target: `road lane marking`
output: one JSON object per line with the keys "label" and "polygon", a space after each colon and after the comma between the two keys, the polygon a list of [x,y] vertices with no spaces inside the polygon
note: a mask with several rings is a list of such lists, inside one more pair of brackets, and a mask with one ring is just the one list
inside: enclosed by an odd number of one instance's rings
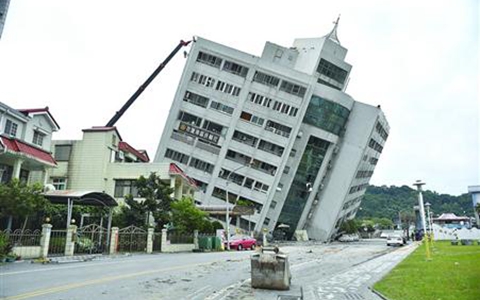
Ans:
{"label": "road lane marking", "polygon": [[48,294],[56,293],[86,286],[109,282],[119,280],[140,276],[169,271],[179,270],[187,268],[196,267],[207,265],[209,265],[213,262],[209,262],[207,263],[200,263],[166,268],[139,272],[108,277],[80,282],[63,285],[51,288],[43,289],[17,295],[4,298],[6,300],[15,300],[26,299],[34,297],[41,296]]}

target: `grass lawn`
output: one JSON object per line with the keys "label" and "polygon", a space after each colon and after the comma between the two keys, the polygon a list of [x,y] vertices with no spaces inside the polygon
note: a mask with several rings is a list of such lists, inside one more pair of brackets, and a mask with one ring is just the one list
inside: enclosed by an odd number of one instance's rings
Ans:
{"label": "grass lawn", "polygon": [[425,249],[424,245],[420,246],[385,277],[374,285],[374,289],[381,293],[388,298],[392,300],[415,300],[419,299],[426,300],[458,300],[463,299],[480,300],[480,245],[475,244],[470,246],[460,245],[454,246],[447,242],[435,242],[432,251],[432,261],[426,261]]}

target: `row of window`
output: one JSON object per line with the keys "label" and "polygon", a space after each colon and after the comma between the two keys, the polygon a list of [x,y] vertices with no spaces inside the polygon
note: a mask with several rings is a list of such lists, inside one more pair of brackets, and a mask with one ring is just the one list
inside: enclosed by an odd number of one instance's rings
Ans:
{"label": "row of window", "polygon": [[[209,173],[213,173],[214,165],[199,159],[192,157],[191,158],[187,155],[177,151],[167,148],[166,152],[165,153],[165,157],[166,157],[183,164],[188,165],[199,170]],[[188,164],[189,160],[190,158],[190,164],[189,162]]]}
{"label": "row of window", "polygon": [[[306,92],[306,88],[300,85],[284,80],[282,80],[279,89],[290,94],[297,96],[302,98]],[[258,71],[256,71],[253,78],[253,81],[266,85],[270,87],[278,87],[280,82],[280,78]],[[245,78],[248,72],[248,68],[239,64],[230,61],[226,61],[223,65],[222,69],[233,74],[235,74]],[[207,64],[216,68],[220,68],[222,63],[222,59],[216,56],[203,52],[199,52],[197,57],[197,61],[203,63]]]}
{"label": "row of window", "polygon": [[387,140],[388,136],[388,133],[387,132],[381,124],[380,122],[377,122],[375,129],[384,140]]}
{"label": "row of window", "polygon": [[357,172],[356,177],[357,178],[368,178],[372,176],[373,175],[373,171],[361,170]]}
{"label": "row of window", "polygon": [[[294,117],[296,116],[298,112],[298,108],[279,101],[275,101],[272,108],[274,110]],[[254,103],[265,107],[270,108],[273,101],[271,98],[266,97],[259,94],[253,93],[250,92],[248,96],[248,100]]]}
{"label": "row of window", "polygon": [[[225,61],[221,69],[232,74],[234,74],[245,78],[249,70],[247,67],[231,61],[225,60]],[[212,66],[216,68],[220,68],[221,65],[223,60],[219,57],[203,52],[199,51],[197,58],[197,61]]]}
{"label": "row of window", "polygon": [[368,187],[368,183],[362,183],[364,184],[357,185],[350,188],[349,194],[352,194],[359,191],[366,189]]}
{"label": "row of window", "polygon": [[357,197],[346,202],[343,206],[343,210],[345,210],[354,205],[357,203],[361,202],[363,196],[358,196],[360,197]]}
{"label": "row of window", "polygon": [[240,92],[241,92],[241,88],[231,84],[219,80],[217,81],[212,77],[205,75],[199,73],[193,72],[190,80],[198,84],[202,85],[206,87],[215,88],[215,90],[234,96],[239,96]]}
{"label": "row of window", "polygon": [[261,126],[263,125],[265,120],[264,119],[250,113],[243,111],[242,112],[240,116],[240,119],[250,122],[257,125]]}
{"label": "row of window", "polygon": [[208,98],[192,92],[188,91],[186,91],[186,92],[183,99],[185,101],[201,107],[206,108],[208,105],[209,100]]}
{"label": "row of window", "polygon": [[[278,145],[264,140],[260,140],[260,142],[258,145],[258,149],[267,152],[274,154],[280,157],[282,156],[284,151],[284,147]],[[259,139],[255,137],[245,133],[236,130],[233,135],[232,139],[242,143],[242,144],[246,144],[252,147],[257,148],[257,143]]]}
{"label": "row of window", "polygon": [[212,101],[210,105],[210,108],[223,112],[224,112],[231,115],[232,113],[233,115],[234,108],[224,104],[220,103],[221,102]]}
{"label": "row of window", "polygon": [[343,106],[334,102],[320,97],[313,94],[305,114],[303,122],[314,126],[340,136],[344,127],[345,127],[350,111]]}
{"label": "row of window", "polygon": [[341,84],[344,84],[348,74],[349,73],[345,70],[322,58],[317,68],[317,72],[323,75],[336,81]]}
{"label": "row of window", "polygon": [[378,163],[378,158],[372,157],[369,159],[370,164],[375,165]]}
{"label": "row of window", "polygon": [[[17,136],[18,128],[18,124],[12,121],[7,119],[5,125],[4,132],[5,134],[10,136],[15,137]],[[34,131],[32,142],[34,144],[42,147],[45,134],[42,133],[38,131]]]}
{"label": "row of window", "polygon": [[218,177],[225,179],[228,179],[238,185],[264,193],[268,193],[269,186],[259,181],[256,181],[253,179],[237,173],[233,173],[230,171],[222,168],[220,172],[219,173]]}
{"label": "row of window", "polygon": [[257,159],[253,159],[250,157],[241,153],[232,150],[228,150],[225,158],[239,163],[245,165],[251,164],[250,165],[252,169],[255,169],[267,173],[273,176],[275,175],[277,168],[275,166]]}
{"label": "row of window", "polygon": [[[236,203],[239,201],[241,201],[245,203],[250,206],[253,206],[257,212],[261,212],[263,205],[256,202],[250,199],[246,198],[242,196],[238,196],[238,195],[234,193],[228,192],[228,199],[229,203]],[[226,191],[220,188],[216,187],[213,189],[212,196],[213,196],[221,200],[225,201],[226,197]]]}
{"label": "row of window", "polygon": [[380,153],[383,151],[383,146],[382,146],[372,138],[371,138],[369,143],[369,147]]}

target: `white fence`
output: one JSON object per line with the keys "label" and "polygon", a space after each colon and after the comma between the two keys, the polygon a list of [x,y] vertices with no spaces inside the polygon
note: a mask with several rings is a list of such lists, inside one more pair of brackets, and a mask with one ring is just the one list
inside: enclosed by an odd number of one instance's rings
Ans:
{"label": "white fence", "polygon": [[467,239],[476,240],[480,240],[480,230],[477,228],[465,229],[467,228],[458,229],[454,229],[442,227],[436,224],[433,224],[433,231],[435,240],[454,240],[459,239],[457,240]]}

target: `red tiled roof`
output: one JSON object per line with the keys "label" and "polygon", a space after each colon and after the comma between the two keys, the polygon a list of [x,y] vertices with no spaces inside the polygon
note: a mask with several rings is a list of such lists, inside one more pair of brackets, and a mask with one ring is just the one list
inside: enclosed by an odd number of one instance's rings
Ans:
{"label": "red tiled roof", "polygon": [[50,165],[55,165],[57,164],[55,160],[50,153],[46,151],[27,144],[19,140],[2,136],[1,139],[2,143],[6,146],[6,151],[11,153],[18,154],[22,154],[26,156],[34,159],[39,160]]}
{"label": "red tiled roof", "polygon": [[57,128],[60,129],[60,127],[50,112],[48,106],[44,108],[25,109],[17,109],[18,111],[27,116],[31,113],[47,113],[50,118]]}
{"label": "red tiled roof", "polygon": [[149,162],[149,159],[145,152],[143,153],[137,150],[127,143],[123,141],[120,141],[118,145],[119,150],[121,150],[130,153],[134,155],[138,158],[144,162]]}
{"label": "red tiled roof", "polygon": [[193,187],[197,187],[197,185],[196,181],[192,178],[188,177],[176,164],[172,163],[170,163],[169,170],[169,174],[176,174],[180,175],[190,183]]}

